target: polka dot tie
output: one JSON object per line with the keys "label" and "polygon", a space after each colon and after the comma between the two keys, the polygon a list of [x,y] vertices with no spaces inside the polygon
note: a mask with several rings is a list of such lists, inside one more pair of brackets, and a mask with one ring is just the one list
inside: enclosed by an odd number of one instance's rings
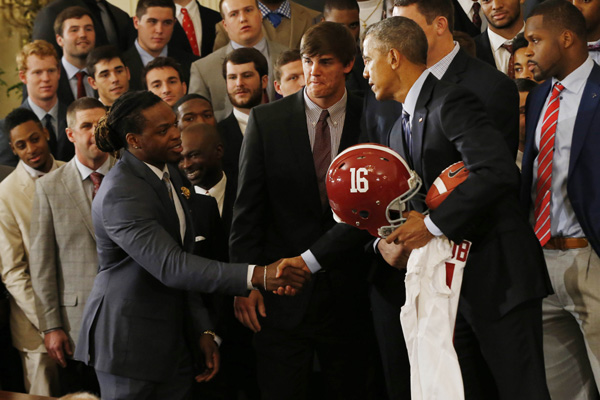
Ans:
{"label": "polka dot tie", "polygon": [[200,56],[200,53],[196,37],[193,23],[186,8],[182,8],[181,10],[183,17],[183,28],[185,32],[191,46],[192,50],[195,55]]}

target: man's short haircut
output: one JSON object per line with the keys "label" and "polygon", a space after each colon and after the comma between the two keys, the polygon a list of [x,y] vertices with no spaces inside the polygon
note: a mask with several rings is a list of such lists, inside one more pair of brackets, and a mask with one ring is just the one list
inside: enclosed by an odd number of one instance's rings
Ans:
{"label": "man's short haircut", "polygon": [[528,47],[528,43],[525,37],[523,32],[520,32],[513,40],[512,44],[513,46],[513,53],[517,51],[519,49]]}
{"label": "man's short haircut", "polygon": [[325,0],[323,11],[323,15],[326,17],[333,10],[355,10],[360,11],[360,9],[357,0]]}
{"label": "man's short haircut", "polygon": [[546,0],[535,7],[529,17],[539,16],[543,16],[543,26],[548,29],[557,30],[561,31],[566,30],[572,31],[581,41],[586,42],[586,25],[584,16],[571,2],[562,0]]}
{"label": "man's short haircut", "polygon": [[172,57],[157,57],[147,64],[143,69],[141,75],[142,82],[145,89],[148,89],[146,78],[147,75],[152,69],[170,68],[174,69],[177,73],[180,82],[183,82],[181,68],[180,64]]}
{"label": "man's short haircut", "polygon": [[424,16],[428,25],[432,23],[436,17],[441,16],[447,19],[448,23],[448,28],[451,33],[454,29],[454,6],[450,0],[394,0],[394,7],[407,7],[416,4],[418,12]]}
{"label": "man's short haircut", "polygon": [[203,96],[196,93],[192,93],[185,95],[177,101],[173,107],[173,109],[177,114],[177,109],[182,105],[187,102],[194,99],[203,100],[207,102],[211,107],[212,109],[212,104],[210,100]]}
{"label": "man's short haircut", "polygon": [[230,52],[225,58],[222,65],[222,74],[225,79],[227,75],[227,64],[230,62],[235,65],[245,64],[252,62],[261,79],[264,76],[268,76],[268,62],[261,52],[253,48],[248,48],[244,47],[242,48],[236,49]]}
{"label": "man's short haircut", "polygon": [[9,135],[9,142],[10,140],[10,134],[13,129],[18,126],[27,122],[32,121],[38,124],[40,128],[44,128],[37,116],[32,110],[25,108],[20,107],[15,109],[8,114],[5,119],[5,124],[4,129]]}
{"label": "man's short haircut", "polygon": [[83,97],[76,100],[68,106],[66,114],[67,126],[72,129],[75,128],[76,122],[76,115],[78,111],[100,108],[101,109],[105,109],[104,105],[98,100],[94,98],[88,97]]}
{"label": "man's short haircut", "polygon": [[[218,8],[219,6],[219,12],[220,12],[223,19],[224,19],[225,15],[222,7],[224,2],[228,1],[226,0],[220,0],[219,3]],[[258,9],[258,0],[255,0],[255,5]]]}
{"label": "man's short haircut", "polygon": [[60,63],[58,55],[53,45],[43,40],[36,40],[32,42],[25,45],[17,55],[16,59],[18,71],[25,73],[27,70],[27,61],[29,56],[35,55],[41,58],[48,57],[54,57],[57,64],[57,68],[59,67]]}
{"label": "man's short haircut", "polygon": [[172,9],[174,18],[176,14],[176,9],[174,1],[170,0],[139,0],[136,7],[136,15],[138,19],[142,19],[143,16],[147,13],[147,9],[151,7],[155,7],[168,8]]}
{"label": "man's short haircut", "polygon": [[274,80],[279,82],[281,78],[281,67],[282,67],[292,62],[301,61],[300,51],[296,49],[290,49],[292,50],[287,50],[283,52],[279,55],[273,68],[273,75]]}
{"label": "man's short haircut", "polygon": [[100,62],[105,60],[109,61],[115,58],[119,58],[124,65],[123,59],[119,51],[116,46],[110,45],[103,46],[97,47],[90,52],[87,57],[86,62],[86,66],[88,73],[91,77],[95,79],[96,65]]}
{"label": "man's short haircut", "polygon": [[424,32],[417,23],[410,19],[398,16],[388,18],[380,21],[368,27],[364,34],[364,38],[371,37],[376,40],[375,46],[382,52],[386,53],[393,49],[397,50],[412,63],[426,65],[428,46],[427,39]]}
{"label": "man's short haircut", "polygon": [[79,6],[72,6],[65,9],[59,13],[54,22],[53,28],[56,35],[63,37],[64,22],[69,19],[80,19],[85,16],[89,16],[91,20],[93,25],[93,18],[89,10]]}
{"label": "man's short haircut", "polygon": [[302,57],[308,57],[328,55],[334,55],[345,67],[355,59],[357,52],[357,44],[349,29],[345,26],[338,23],[325,21],[312,26],[306,31],[301,40],[300,51]]}
{"label": "man's short haircut", "polygon": [[534,81],[529,79],[520,78],[514,80],[515,83],[519,92],[525,92],[529,93],[530,92],[539,85],[538,83]]}

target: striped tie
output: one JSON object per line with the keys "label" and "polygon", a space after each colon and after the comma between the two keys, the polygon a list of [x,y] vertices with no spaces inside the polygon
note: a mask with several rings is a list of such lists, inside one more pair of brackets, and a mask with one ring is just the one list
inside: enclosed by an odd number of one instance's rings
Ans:
{"label": "striped tie", "polygon": [[543,120],[539,148],[536,193],[534,213],[535,217],[535,225],[534,229],[542,247],[546,244],[550,238],[551,225],[550,216],[551,183],[552,179],[552,162],[554,149],[555,135],[558,118],[560,101],[559,96],[564,87],[563,85],[557,82],[554,86],[552,92]]}

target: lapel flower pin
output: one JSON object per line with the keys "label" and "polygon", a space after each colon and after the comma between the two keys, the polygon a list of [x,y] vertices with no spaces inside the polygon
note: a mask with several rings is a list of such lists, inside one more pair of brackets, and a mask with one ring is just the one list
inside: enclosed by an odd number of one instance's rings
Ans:
{"label": "lapel flower pin", "polygon": [[190,191],[187,187],[183,186],[182,188],[181,186],[181,193],[185,198],[189,200],[190,196]]}

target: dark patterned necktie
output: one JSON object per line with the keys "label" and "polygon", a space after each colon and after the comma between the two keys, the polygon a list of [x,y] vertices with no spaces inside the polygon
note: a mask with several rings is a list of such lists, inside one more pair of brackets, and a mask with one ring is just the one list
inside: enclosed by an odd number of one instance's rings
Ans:
{"label": "dark patterned necktie", "polygon": [[508,67],[507,74],[509,78],[514,79],[515,78],[514,71],[514,57],[513,44],[508,42],[503,44],[502,43],[501,47],[507,50],[510,54],[509,62]]}
{"label": "dark patterned necktie", "polygon": [[96,172],[92,172],[90,175],[90,179],[92,182],[94,186],[93,194],[92,195],[92,200],[96,195],[99,189],[101,184],[104,177],[104,175],[100,173]]}
{"label": "dark patterned necktie", "polygon": [[57,139],[55,130],[52,122],[53,118],[50,114],[46,114],[46,115],[43,120],[44,120],[44,126],[47,130],[49,134],[49,146],[52,154],[56,156],[57,146]]}
{"label": "dark patterned necktie", "polygon": [[327,122],[329,115],[328,110],[323,110],[315,127],[315,139],[313,149],[313,155],[316,174],[321,202],[324,207],[327,203],[326,180],[327,171],[331,162],[331,139],[329,126]]}
{"label": "dark patterned necktie", "polygon": [[472,23],[480,30],[481,30],[482,20],[480,14],[479,14],[481,6],[477,0],[473,0],[472,11],[473,9]]}

